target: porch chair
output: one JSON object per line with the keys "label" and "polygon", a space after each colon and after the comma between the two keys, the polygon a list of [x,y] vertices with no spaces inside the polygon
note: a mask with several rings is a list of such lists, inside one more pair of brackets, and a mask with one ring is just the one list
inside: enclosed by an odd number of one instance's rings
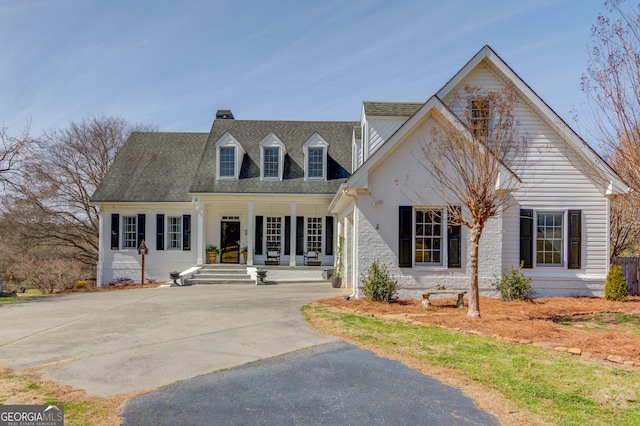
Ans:
{"label": "porch chair", "polygon": [[265,261],[265,265],[279,265],[280,263],[280,252],[279,248],[275,247],[273,248],[268,248],[267,251],[267,256]]}
{"label": "porch chair", "polygon": [[304,264],[308,266],[320,266],[321,262],[318,257],[318,252],[316,251],[307,251],[304,255]]}

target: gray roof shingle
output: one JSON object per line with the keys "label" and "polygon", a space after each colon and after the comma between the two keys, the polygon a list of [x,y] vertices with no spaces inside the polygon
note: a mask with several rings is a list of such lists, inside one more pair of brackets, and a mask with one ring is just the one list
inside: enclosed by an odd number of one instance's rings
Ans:
{"label": "gray roof shingle", "polygon": [[208,137],[208,133],[174,133],[152,132],[134,132],[118,152],[112,166],[92,196],[91,201],[96,203],[105,202],[181,202],[191,200],[189,189]]}
{"label": "gray roof shingle", "polygon": [[382,102],[366,101],[362,103],[366,116],[383,117],[411,117],[425,102]]}
{"label": "gray roof shingle", "polygon": [[[351,146],[354,128],[359,122],[317,122],[295,121],[215,120],[189,192],[196,193],[247,193],[334,194],[351,172]],[[216,149],[215,144],[228,131],[242,146],[246,152],[238,180],[216,180]],[[286,154],[282,181],[260,181],[260,150],[259,143],[272,132],[282,141],[286,148]],[[317,132],[329,145],[327,156],[327,171],[328,177],[327,181],[312,180],[304,181],[304,161],[303,144]]]}

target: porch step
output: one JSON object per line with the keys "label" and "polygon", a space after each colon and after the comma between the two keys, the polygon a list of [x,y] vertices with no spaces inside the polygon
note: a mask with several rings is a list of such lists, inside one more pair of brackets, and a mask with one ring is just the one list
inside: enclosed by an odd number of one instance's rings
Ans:
{"label": "porch step", "polygon": [[185,285],[218,284],[255,284],[255,281],[250,278],[246,271],[246,267],[241,265],[203,265],[202,268],[188,278],[184,280]]}

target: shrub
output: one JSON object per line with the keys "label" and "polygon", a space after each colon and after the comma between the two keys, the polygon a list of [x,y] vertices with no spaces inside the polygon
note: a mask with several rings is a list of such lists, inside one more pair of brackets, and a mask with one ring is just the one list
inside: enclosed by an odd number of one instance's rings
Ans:
{"label": "shrub", "polygon": [[534,292],[531,288],[531,279],[524,276],[522,270],[523,264],[521,263],[518,268],[511,267],[503,269],[502,276],[494,285],[500,292],[503,301],[524,300],[532,296]]}
{"label": "shrub", "polygon": [[13,265],[14,275],[31,288],[36,288],[44,294],[51,294],[58,290],[64,289],[68,286],[74,287],[74,283],[81,272],[80,266],[71,260],[61,258],[41,259],[26,257],[21,258]]}
{"label": "shrub", "polygon": [[611,265],[610,270],[606,278],[604,291],[606,300],[624,301],[628,294],[628,290],[625,278],[623,274],[621,266],[617,265]]}
{"label": "shrub", "polygon": [[379,265],[377,261],[374,261],[370,267],[366,276],[364,274],[361,280],[363,284],[365,297],[374,301],[384,301],[390,303],[394,298],[397,282],[391,279],[386,265]]}
{"label": "shrub", "polygon": [[83,289],[87,287],[87,285],[85,281],[79,281],[81,280],[77,281],[75,286],[77,290],[78,289]]}
{"label": "shrub", "polygon": [[116,278],[111,281],[106,285],[108,286],[124,286],[129,285],[134,283],[134,280],[128,277],[119,277],[121,278]]}

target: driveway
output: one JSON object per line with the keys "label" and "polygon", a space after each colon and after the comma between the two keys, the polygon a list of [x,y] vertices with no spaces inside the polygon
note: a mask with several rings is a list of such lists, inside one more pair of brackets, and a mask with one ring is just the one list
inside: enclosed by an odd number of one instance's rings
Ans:
{"label": "driveway", "polygon": [[449,387],[398,362],[382,358],[343,342],[333,342],[216,373],[202,376],[182,382],[136,397],[125,402],[122,413],[125,426],[166,425],[362,425],[499,426],[496,418],[480,410],[458,389]]}
{"label": "driveway", "polygon": [[143,289],[61,295],[17,303],[0,305],[0,365],[13,369],[40,367],[45,378],[81,389],[95,396],[108,396],[151,389],[204,374],[335,340],[312,330],[301,317],[299,307],[316,299],[344,294],[345,289],[333,289],[330,284],[305,283],[261,286],[243,285],[222,285]]}

